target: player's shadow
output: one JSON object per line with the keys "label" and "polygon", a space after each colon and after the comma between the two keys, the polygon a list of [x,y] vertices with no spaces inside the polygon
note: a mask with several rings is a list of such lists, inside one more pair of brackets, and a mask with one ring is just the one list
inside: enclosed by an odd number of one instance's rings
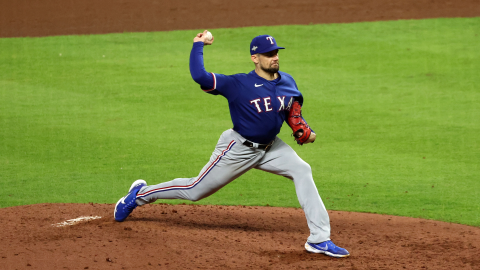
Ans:
{"label": "player's shadow", "polygon": [[308,233],[309,231],[305,220],[299,220],[296,218],[286,219],[280,222],[276,222],[268,219],[268,218],[257,220],[251,222],[245,221],[232,220],[215,218],[207,221],[203,220],[197,220],[190,218],[185,218],[166,216],[167,217],[160,216],[158,217],[140,217],[136,218],[132,217],[129,220],[137,222],[156,223],[160,225],[171,227],[176,227],[180,226],[185,228],[207,230],[228,230],[239,231],[258,232],[262,231],[267,232],[283,232]]}

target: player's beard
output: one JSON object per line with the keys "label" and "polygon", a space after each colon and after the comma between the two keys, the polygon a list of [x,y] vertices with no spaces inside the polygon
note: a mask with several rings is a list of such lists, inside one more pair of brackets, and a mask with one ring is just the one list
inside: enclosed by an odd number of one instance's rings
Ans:
{"label": "player's beard", "polygon": [[276,66],[271,65],[270,67],[267,67],[269,68],[263,67],[261,64],[260,66],[262,70],[268,73],[273,74],[277,73],[279,70],[279,64],[278,62]]}

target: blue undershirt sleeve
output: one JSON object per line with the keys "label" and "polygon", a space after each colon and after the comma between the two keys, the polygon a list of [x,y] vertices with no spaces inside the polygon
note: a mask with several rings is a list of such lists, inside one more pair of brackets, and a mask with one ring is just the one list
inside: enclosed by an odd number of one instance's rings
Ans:
{"label": "blue undershirt sleeve", "polygon": [[[307,123],[307,126],[308,124],[306,120],[305,120],[303,116],[302,115],[302,119],[306,122],[304,123]],[[310,127],[311,131],[314,133],[316,132]]]}

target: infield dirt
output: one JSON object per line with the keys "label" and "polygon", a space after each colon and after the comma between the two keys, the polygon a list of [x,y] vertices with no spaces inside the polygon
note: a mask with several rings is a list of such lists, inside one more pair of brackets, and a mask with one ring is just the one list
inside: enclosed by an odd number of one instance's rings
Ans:
{"label": "infield dirt", "polygon": [[163,0],[88,0],[76,1],[54,0],[18,0],[12,1],[0,0],[0,37],[13,37],[105,33],[124,32],[166,31],[170,30],[228,28],[235,27],[275,25],[333,23],[368,21],[449,17],[473,17],[480,16],[480,4],[478,0],[400,0],[396,1],[380,0],[279,0],[275,1],[257,0],[208,0],[204,1],[186,0],[167,1]]}
{"label": "infield dirt", "polygon": [[[124,223],[116,223],[113,218],[114,205],[88,204],[41,204],[0,209],[0,269],[337,269],[480,269],[480,228],[450,223],[384,215],[330,211],[333,241],[351,252],[350,258],[338,259],[305,252],[303,245],[308,235],[308,229],[302,209],[265,207],[170,205],[156,204],[137,208]],[[0,0],[0,37],[14,37],[147,31],[160,31],[186,29],[201,29],[249,26],[347,22],[444,17],[480,17],[480,3],[476,0],[451,1],[441,0],[405,0],[393,1],[371,0],[326,0],[272,1],[256,0],[230,1],[213,0],[205,1],[182,0],[172,1],[138,0],[93,0],[75,1],[53,0],[25,0],[7,1]],[[61,222],[85,216],[102,218],[58,227]]]}

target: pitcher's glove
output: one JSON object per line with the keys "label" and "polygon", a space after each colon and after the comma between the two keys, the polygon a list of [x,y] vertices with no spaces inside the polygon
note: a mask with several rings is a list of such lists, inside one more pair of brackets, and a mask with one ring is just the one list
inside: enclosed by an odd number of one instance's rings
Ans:
{"label": "pitcher's glove", "polygon": [[309,138],[312,132],[311,128],[308,125],[303,118],[301,112],[301,106],[299,102],[295,101],[293,103],[288,116],[287,122],[292,129],[293,131],[293,135],[298,144],[303,145]]}

